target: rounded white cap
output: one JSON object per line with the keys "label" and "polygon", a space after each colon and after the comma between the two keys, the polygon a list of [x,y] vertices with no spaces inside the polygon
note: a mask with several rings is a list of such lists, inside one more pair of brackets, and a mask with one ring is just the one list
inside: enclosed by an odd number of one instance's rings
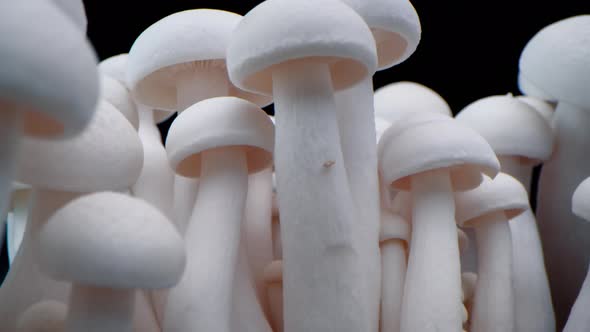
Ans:
{"label": "rounded white cap", "polygon": [[101,77],[101,97],[106,101],[113,105],[116,109],[120,111],[137,131],[139,124],[139,118],[137,109],[133,100],[127,88],[118,81],[104,74]]}
{"label": "rounded white cap", "polygon": [[372,31],[376,41],[379,70],[382,70],[398,64],[404,61],[411,56],[418,46],[421,36],[421,27],[418,15],[411,3],[407,0],[342,0],[347,4],[353,8],[365,21]]}
{"label": "rounded white cap", "polygon": [[538,87],[536,86],[525,77],[522,72],[519,72],[518,77],[518,85],[519,89],[522,93],[526,95],[535,97],[544,100],[556,102],[558,100],[552,96]]}
{"label": "rounded white cap", "polygon": [[391,125],[391,123],[375,115],[376,140],[377,144],[385,132]]}
{"label": "rounded white cap", "polygon": [[30,138],[25,138],[22,143],[21,148],[22,157],[19,161],[17,172],[17,180],[30,185],[46,189],[74,192],[91,192],[105,190],[124,190],[134,184],[140,173],[143,163],[143,148],[137,133],[126,118],[110,104],[103,101],[99,105],[97,110],[87,129],[79,135],[69,140],[46,140]]}
{"label": "rounded white cap", "polygon": [[536,97],[528,96],[519,96],[515,98],[519,100],[524,103],[525,103],[531,107],[545,119],[549,125],[549,126],[553,127],[553,113],[555,113],[555,107],[556,105],[543,100]]}
{"label": "rounded white cap", "polygon": [[65,322],[67,315],[67,306],[60,302],[52,300],[45,300],[36,303],[31,306],[23,313],[18,317],[17,327],[19,332],[62,332],[65,328]]}
{"label": "rounded white cap", "polygon": [[452,113],[451,109],[445,100],[437,93],[431,89],[423,85],[413,82],[408,82],[404,81],[387,85],[376,90],[374,95],[375,115],[388,121],[393,124],[402,117],[409,113],[417,113],[428,112],[442,114],[451,117]]}
{"label": "rounded white cap", "polygon": [[109,192],[102,192],[84,196],[72,201],[56,212],[42,228],[39,235],[38,260],[40,270],[54,279],[99,287],[130,289],[136,288],[149,289],[170,288],[178,282],[184,270],[186,261],[184,243],[174,226],[160,211],[143,200],[119,193]]}
{"label": "rounded white cap", "polygon": [[549,159],[553,150],[553,131],[548,123],[537,111],[527,104],[510,95],[502,95],[483,98],[468,105],[456,116],[456,120],[473,129],[486,139],[496,154],[500,156],[514,156],[523,157],[535,163],[539,163]]}
{"label": "rounded white cap", "polygon": [[[202,76],[203,80],[207,80],[206,69],[210,66],[221,66],[225,69],[226,50],[229,40],[242,16],[231,12],[212,9],[193,9],[172,14],[160,20],[149,27],[136,39],[130,50],[126,77],[128,85],[139,102],[155,108],[173,110],[178,108],[176,97],[176,83],[184,73],[193,73],[197,76]],[[271,98],[245,92],[233,86],[227,77],[230,92],[220,91],[220,95],[236,96],[253,102],[261,106],[266,106],[271,102]]]}
{"label": "rounded white cap", "polygon": [[472,227],[484,216],[496,212],[504,212],[508,220],[513,218],[520,214],[529,208],[529,204],[527,191],[519,181],[507,174],[503,173],[499,173],[493,180],[488,177],[484,177],[484,180],[480,186],[472,190],[455,194],[456,210],[456,221],[462,227]]}
{"label": "rounded white cap", "polygon": [[11,110],[24,112],[24,134],[37,137],[71,137],[80,133],[90,121],[99,97],[99,82],[95,53],[85,37],[66,15],[50,2],[44,1],[18,0],[20,1],[0,1],[0,100],[0,107],[4,111]]}
{"label": "rounded white cap", "polygon": [[329,65],[334,88],[338,90],[349,87],[375,72],[377,65],[376,44],[371,32],[361,17],[351,8],[338,0],[268,0],[263,2],[249,12],[239,24],[232,35],[227,54],[228,71],[232,82],[242,89],[267,95],[272,95],[272,74],[275,67],[293,60],[312,59]]}
{"label": "rounded white cap", "polygon": [[590,94],[588,90],[590,83],[590,15],[580,15],[558,21],[540,30],[526,45],[521,55],[519,64],[521,75],[534,86],[554,97],[559,101],[564,101],[583,109],[590,110]]}
{"label": "rounded white cap", "polygon": [[449,169],[454,190],[461,191],[472,189],[478,186],[482,180],[482,173],[493,177],[499,172],[500,166],[498,159],[485,139],[471,129],[459,123],[449,116],[432,113],[417,113],[403,117],[389,128],[382,137],[378,145],[379,163],[379,170],[384,181],[399,190],[410,191],[410,177],[423,172],[440,169]]}
{"label": "rounded white cap", "polygon": [[118,81],[127,87],[126,82],[126,74],[128,58],[128,53],[123,53],[118,55],[112,56],[108,58],[101,61],[98,66],[100,72],[105,75],[109,76],[114,79]]}
{"label": "rounded white cap", "polygon": [[576,189],[573,194],[572,201],[572,210],[574,214],[583,219],[590,222],[590,178],[588,178],[581,182]]}
{"label": "rounded white cap", "polygon": [[186,177],[199,177],[201,172],[201,152],[208,150],[229,147],[242,147],[246,154],[249,173],[254,173],[271,166],[274,147],[274,125],[265,112],[255,104],[235,97],[218,97],[205,100],[195,104],[184,111],[176,118],[169,130],[166,144],[166,148],[171,166],[179,174]]}

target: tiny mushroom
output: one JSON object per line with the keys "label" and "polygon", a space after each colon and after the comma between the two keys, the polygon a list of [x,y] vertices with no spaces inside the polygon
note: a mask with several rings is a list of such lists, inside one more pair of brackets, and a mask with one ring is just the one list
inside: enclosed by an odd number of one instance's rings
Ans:
{"label": "tiny mushroom", "polygon": [[[465,107],[456,117],[458,121],[472,128],[486,139],[500,160],[502,171],[516,178],[528,190],[531,184],[533,167],[549,159],[553,151],[553,132],[548,122],[530,106],[509,94],[502,96],[492,96],[481,99]],[[536,220],[532,210],[528,210],[509,221],[512,245],[513,265],[513,283],[515,303],[516,331],[528,331],[549,332],[555,330],[555,319],[548,278],[545,268],[542,246]]]}
{"label": "tiny mushroom", "polygon": [[[586,331],[590,330],[590,317],[588,314],[588,309],[590,306],[590,269],[580,290],[577,298],[569,315],[567,322],[563,331],[568,332]],[[590,221],[590,178],[587,178],[580,184],[574,192],[572,199],[572,212],[577,216],[587,222]]]}
{"label": "tiny mushroom", "polygon": [[512,246],[508,221],[529,208],[528,197],[526,190],[520,182],[511,176],[501,172],[493,180],[486,177],[480,186],[472,190],[456,194],[456,208],[457,222],[463,227],[475,227],[476,241],[478,252],[478,275],[471,321],[471,329],[475,331],[515,331],[515,305],[512,284]]}
{"label": "tiny mushroom", "polygon": [[176,172],[186,177],[199,178],[199,189],[192,215],[185,232],[188,254],[186,271],[178,285],[170,290],[165,311],[163,326],[165,330],[204,330],[224,332],[230,331],[232,292],[238,259],[241,226],[248,187],[248,175],[271,166],[274,147],[274,126],[265,112],[253,103],[234,97],[216,97],[199,102],[181,113],[171,126],[166,147],[170,163]]}
{"label": "tiny mushroom", "polygon": [[[0,212],[6,211],[13,179],[19,157],[19,147],[23,136],[46,138],[70,138],[80,133],[90,121],[98,100],[99,87],[95,53],[84,36],[65,14],[50,2],[46,1],[23,0],[18,2],[6,1],[0,2],[0,64],[0,176]],[[1,220],[0,227],[4,227],[4,220]]]}
{"label": "tiny mushroom", "polygon": [[401,319],[401,331],[458,331],[462,327],[460,269],[457,227],[455,221],[455,205],[453,192],[474,189],[482,182],[482,174],[495,176],[501,167],[489,144],[474,131],[460,124],[448,116],[434,113],[415,113],[401,118],[386,131],[379,143],[379,170],[383,181],[398,190],[411,191],[412,207],[412,229]]}
{"label": "tiny mushroom", "polygon": [[[374,122],[373,87],[373,76],[367,75],[363,80],[349,88],[337,92],[335,96],[336,101],[339,132],[344,163],[347,172],[350,190],[356,205],[355,236],[360,243],[361,252],[359,259],[365,262],[366,266],[363,271],[366,284],[364,294],[367,298],[370,313],[374,315],[370,331],[378,332],[380,287],[380,270],[379,247],[377,243],[380,228],[379,185],[377,170],[377,148],[374,138],[376,130]],[[378,66],[378,70],[384,70],[396,66],[409,58],[417,48],[421,37],[421,27],[418,15],[409,0],[344,0],[344,2],[357,12],[364,20],[371,30],[376,44]]]}
{"label": "tiny mushroom", "polygon": [[67,306],[61,302],[53,300],[44,300],[31,305],[26,311],[19,316],[17,326],[18,332],[65,332],[65,321],[67,314]]}
{"label": "tiny mushroom", "polygon": [[355,233],[357,218],[355,203],[348,181],[341,145],[334,92],[351,87],[373,74],[377,67],[376,45],[372,33],[361,17],[352,8],[337,0],[268,0],[258,5],[243,18],[234,31],[227,52],[228,71],[232,82],[242,89],[273,96],[275,104],[276,142],[275,168],[281,217],[281,229],[284,261],[285,319],[285,331],[369,331],[377,324],[372,320],[378,316],[366,300],[365,263],[358,259],[365,252]]}
{"label": "tiny mushroom", "polygon": [[186,261],[183,241],[171,222],[156,208],[142,200],[119,193],[111,192],[101,192],[80,197],[70,202],[53,214],[39,232],[39,254],[37,260],[40,269],[54,279],[72,283],[69,300],[69,309],[66,321],[66,331],[110,331],[129,332],[133,331],[135,295],[135,289],[146,289],[167,288],[176,284],[182,275]]}

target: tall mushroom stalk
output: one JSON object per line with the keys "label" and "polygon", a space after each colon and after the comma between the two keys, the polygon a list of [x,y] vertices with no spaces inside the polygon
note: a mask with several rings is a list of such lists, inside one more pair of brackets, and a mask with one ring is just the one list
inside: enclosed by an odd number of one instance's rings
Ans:
{"label": "tall mushroom stalk", "polygon": [[379,169],[384,181],[399,190],[410,191],[412,196],[412,229],[401,317],[401,331],[459,331],[462,325],[461,308],[461,287],[458,238],[455,220],[455,207],[454,192],[473,188],[480,184],[483,173],[495,176],[499,169],[499,163],[494,153],[482,137],[446,116],[432,113],[417,113],[402,118],[385,132],[379,143]]}
{"label": "tall mushroom stalk", "polygon": [[[549,159],[553,151],[553,132],[549,122],[529,105],[509,94],[508,95],[487,97],[474,102],[463,109],[457,116],[457,120],[471,127],[486,139],[499,157],[503,172],[513,176],[529,191],[533,166]],[[555,331],[555,321],[549,286],[537,224],[533,212],[529,209],[523,213],[509,221],[513,253],[513,286],[515,294],[516,326],[517,331]]]}
{"label": "tall mushroom stalk", "polygon": [[244,89],[274,96],[277,131],[275,165],[279,203],[281,214],[281,229],[284,263],[283,284],[284,289],[285,331],[371,331],[375,314],[367,304],[365,291],[363,253],[355,234],[356,205],[352,198],[341,148],[334,96],[334,91],[349,87],[372,74],[376,66],[376,49],[371,32],[359,15],[340,1],[326,0],[302,1],[270,0],[264,2],[248,13],[236,28],[228,49],[228,69],[233,83]]}
{"label": "tall mushroom stalk", "polygon": [[232,295],[238,260],[238,251],[240,240],[240,228],[243,216],[248,186],[248,175],[269,166],[272,159],[274,128],[268,116],[254,104],[234,97],[220,97],[205,100],[192,106],[180,114],[170,129],[167,146],[170,162],[176,172],[186,177],[199,177],[199,190],[191,218],[185,234],[188,255],[186,271],[178,285],[170,290],[164,316],[164,331],[204,330],[231,331]]}
{"label": "tall mushroom stalk", "polygon": [[590,149],[590,134],[587,129],[590,124],[590,95],[586,89],[590,80],[590,15],[580,15],[558,21],[540,30],[526,45],[521,55],[519,64],[520,74],[540,97],[545,97],[558,103],[553,119],[557,146],[550,160],[544,164],[539,181],[537,218],[543,246],[556,317],[557,329],[561,329],[586,275],[586,267],[590,257],[590,232],[580,219],[571,212],[570,200],[578,184],[590,175],[590,161],[583,154]]}
{"label": "tall mushroom stalk", "polygon": [[[356,212],[354,225],[356,238],[359,243],[361,259],[366,265],[364,270],[366,287],[365,294],[367,298],[370,313],[373,314],[371,331],[378,331],[380,287],[380,265],[378,240],[379,236],[380,209],[379,204],[379,189],[377,169],[377,149],[375,139],[375,131],[372,76],[368,76],[353,87],[341,91],[336,94],[337,116],[344,163],[351,192],[355,204]],[[368,0],[370,1],[345,0],[365,21],[372,31],[376,45],[379,69],[383,70],[403,62],[416,50],[420,39],[421,28],[417,13],[408,0],[396,1]]]}

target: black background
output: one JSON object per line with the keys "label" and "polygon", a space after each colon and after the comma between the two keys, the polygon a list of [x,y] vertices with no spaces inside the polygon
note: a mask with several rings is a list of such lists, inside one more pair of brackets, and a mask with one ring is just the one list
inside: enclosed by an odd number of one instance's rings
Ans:
{"label": "black background", "polygon": [[[560,19],[581,14],[590,14],[590,0],[578,0],[542,1],[526,0],[466,1],[412,0],[413,4],[419,14],[422,26],[422,39],[417,50],[409,60],[393,68],[377,73],[374,79],[376,88],[397,81],[407,80],[419,82],[434,89],[445,98],[455,113],[471,102],[483,97],[511,92],[518,93],[517,80],[519,55],[527,41],[541,28]],[[232,11],[243,15],[262,1],[184,0],[144,1],[86,0],[85,4],[88,18],[88,35],[101,60],[113,55],[128,52],[136,37],[146,28],[163,17],[181,10],[199,8],[214,8]],[[0,267],[0,277],[6,269],[6,251],[4,247]],[[159,128],[165,133],[172,119]],[[267,110],[272,114],[272,106]]]}

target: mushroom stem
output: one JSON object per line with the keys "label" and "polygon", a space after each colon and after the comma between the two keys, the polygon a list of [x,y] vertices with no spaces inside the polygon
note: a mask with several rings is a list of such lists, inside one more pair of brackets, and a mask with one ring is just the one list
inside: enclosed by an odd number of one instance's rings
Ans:
{"label": "mushroom stem", "polygon": [[[267,320],[259,299],[257,296],[254,281],[252,277],[252,273],[249,266],[245,248],[242,241],[239,253],[238,264],[235,278],[232,310],[232,331],[249,332],[273,332]],[[262,289],[265,293],[262,295],[266,298],[266,289]]]}
{"label": "mushroom stem", "polygon": [[481,217],[475,226],[476,239],[478,250],[478,275],[473,306],[472,320],[472,331],[514,331],[515,320],[514,315],[514,299],[512,287],[512,247],[507,217],[504,212],[495,212]]}
{"label": "mushroom stem", "polygon": [[174,221],[180,234],[184,235],[186,230],[187,224],[190,219],[191,214],[196,201],[198,190],[198,179],[184,177],[177,174],[174,178],[174,192],[173,209]]}
{"label": "mushroom stem", "polygon": [[357,229],[354,233],[362,253],[359,259],[365,263],[364,273],[366,285],[366,295],[373,325],[371,331],[377,331],[379,319],[379,304],[381,293],[381,271],[379,247],[380,214],[379,195],[376,136],[373,97],[373,84],[371,75],[352,87],[336,93],[336,101],[338,109],[337,115],[344,162],[357,213],[354,225]]}
{"label": "mushroom stem", "polygon": [[22,242],[27,222],[30,197],[30,190],[18,190],[13,193],[12,203],[13,202],[12,216],[8,225],[7,242],[7,247],[9,262],[11,265]]}
{"label": "mushroom stem", "polygon": [[73,284],[71,288],[69,303],[69,311],[66,319],[65,332],[101,332],[106,331],[129,332],[133,332],[133,318],[135,298],[135,291],[123,290],[86,286],[78,284]]}
{"label": "mushroom stem", "polygon": [[268,303],[266,293],[264,278],[264,268],[273,261],[272,226],[272,168],[269,167],[255,174],[249,175],[248,190],[245,212],[245,226],[243,230],[245,238],[245,247],[247,254],[247,261],[254,279],[257,295],[260,300],[260,304],[266,313],[268,313]]}
{"label": "mushroom stem", "polygon": [[455,207],[452,184],[448,170],[438,170],[425,172],[411,177],[411,183],[413,204],[412,221],[412,232],[402,308],[401,331],[421,331],[425,332],[434,331],[441,332],[460,331],[462,326],[461,309],[461,282],[457,228],[455,222]]}
{"label": "mushroom stem", "polygon": [[231,331],[232,291],[238,256],[238,249],[240,241],[240,226],[243,215],[247,191],[248,177],[247,173],[246,154],[239,148],[222,148],[203,152],[198,195],[191,218],[186,230],[187,264],[184,274],[179,284],[170,290],[164,318],[164,331],[210,331],[227,332]]}
{"label": "mushroom stem", "polygon": [[571,311],[563,332],[569,332],[586,331],[590,330],[590,315],[588,315],[588,308],[590,308],[590,268],[586,277],[579,294],[575,302]]}
{"label": "mushroom stem", "polygon": [[547,273],[549,278],[558,328],[563,325],[583,283],[590,258],[590,230],[585,222],[573,214],[571,210],[571,198],[577,186],[590,175],[590,158],[586,158],[585,153],[590,150],[590,112],[560,101],[554,115],[555,131],[557,146],[551,159],[544,164],[539,181],[537,212],[537,219],[544,251]]}
{"label": "mushroom stem", "polygon": [[407,262],[405,246],[403,240],[389,240],[381,243],[382,280],[381,318],[380,332],[395,332],[400,331],[400,322],[404,284]]}
{"label": "mushroom stem", "polygon": [[32,204],[22,244],[16,255],[12,265],[0,289],[0,331],[14,331],[17,317],[33,304],[44,299],[52,299],[66,302],[69,284],[52,280],[40,273],[35,263],[36,249],[36,243],[40,229],[53,213],[72,200],[80,196],[81,194],[39,189],[33,189]]}
{"label": "mushroom stem", "polygon": [[311,60],[289,62],[273,71],[273,89],[276,111],[276,144],[275,163],[278,195],[281,217],[281,233],[284,262],[284,324],[286,332],[305,331],[370,331],[372,315],[365,302],[364,265],[360,259],[362,253],[355,238],[354,224],[356,213],[349,187],[341,149],[331,77],[328,65]]}
{"label": "mushroom stem", "polygon": [[[0,211],[3,216],[5,212],[8,211],[12,188],[12,184],[16,169],[19,148],[21,139],[21,132],[23,129],[23,123],[24,119],[21,111],[17,110],[12,110],[6,105],[0,104],[0,192]],[[0,227],[4,228],[5,220],[0,220]]]}
{"label": "mushroom stem", "polygon": [[144,154],[144,163],[140,175],[131,189],[134,196],[143,199],[159,209],[165,215],[171,219],[172,210],[173,182],[173,172],[170,167],[166,152],[162,144],[161,137],[157,127],[154,122],[154,114],[153,110],[143,105],[139,105],[139,122],[138,133],[142,143]]}
{"label": "mushroom stem", "polygon": [[[552,301],[539,233],[535,217],[532,211],[529,209],[509,221],[512,242],[513,276],[513,282],[515,305],[515,326],[517,331],[544,331],[549,332],[555,330],[555,319]],[[517,157],[499,157],[504,172],[515,177],[528,189],[532,171],[530,166],[521,163]]]}

